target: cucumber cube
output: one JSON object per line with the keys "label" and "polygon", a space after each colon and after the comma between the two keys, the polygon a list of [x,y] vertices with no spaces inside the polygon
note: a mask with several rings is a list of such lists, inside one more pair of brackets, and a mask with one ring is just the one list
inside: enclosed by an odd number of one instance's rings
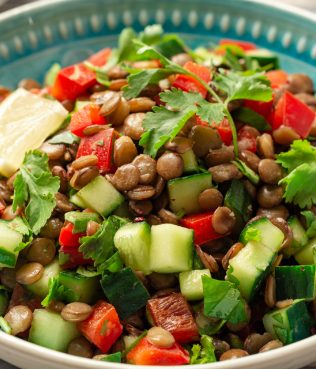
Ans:
{"label": "cucumber cube", "polygon": [[288,224],[290,227],[292,231],[293,237],[293,239],[290,246],[285,248],[283,251],[283,254],[288,257],[295,254],[304,248],[308,241],[308,236],[307,238],[306,232],[298,218],[295,216],[293,216],[288,219]]}
{"label": "cucumber cube", "polygon": [[69,344],[72,340],[80,335],[76,324],[64,320],[59,314],[43,309],[36,309],[33,314],[33,319],[29,335],[29,341],[38,345],[58,351],[66,352]]}
{"label": "cucumber cube", "polygon": [[303,248],[297,253],[294,256],[297,262],[302,265],[313,265],[314,263],[314,256],[316,248],[316,237],[315,237],[311,239],[304,248]]}
{"label": "cucumber cube", "polygon": [[24,235],[12,229],[7,225],[5,221],[1,221],[0,224],[0,268],[3,267],[14,268],[16,263],[17,258],[19,253],[16,249],[22,241]]}
{"label": "cucumber cube", "polygon": [[198,163],[195,155],[192,149],[190,149],[185,152],[179,155],[181,156],[183,161],[184,173],[197,173],[199,169]]}
{"label": "cucumber cube", "polygon": [[289,344],[303,339],[308,337],[311,335],[310,331],[312,324],[312,320],[308,312],[305,301],[300,300],[295,300],[292,305],[281,309],[277,309],[264,315],[263,319],[263,323],[265,328],[267,332],[271,333],[276,339],[278,339],[285,344]]}
{"label": "cucumber cube", "polygon": [[207,189],[212,187],[212,178],[210,173],[201,173],[193,175],[169,180],[167,184],[168,188],[170,207],[174,213],[183,212],[187,214],[199,212],[201,209],[198,202],[198,198],[201,192]]}
{"label": "cucumber cube", "polygon": [[174,273],[192,270],[193,254],[193,231],[183,227],[171,224],[162,224],[158,225],[152,226],[151,233],[152,238],[151,242],[150,259],[150,269],[155,272],[160,273]]}
{"label": "cucumber cube", "polygon": [[182,294],[186,299],[190,301],[201,300],[203,297],[203,291],[202,276],[205,275],[211,277],[211,272],[207,269],[203,269],[201,270],[194,270],[185,272],[181,272],[179,275],[180,290]]}
{"label": "cucumber cube", "polygon": [[110,214],[124,201],[124,197],[115,189],[113,185],[109,182],[102,176],[98,176],[92,181],[77,192],[76,196],[85,204],[100,214],[106,216]]}
{"label": "cucumber cube", "polygon": [[129,223],[119,229],[116,233],[114,238],[114,242],[115,246],[118,250],[121,258],[124,262],[126,266],[131,267],[132,269],[141,271],[146,274],[150,273],[149,263],[150,259],[149,260],[150,254],[151,232],[149,224],[145,222],[140,222],[138,223]]}

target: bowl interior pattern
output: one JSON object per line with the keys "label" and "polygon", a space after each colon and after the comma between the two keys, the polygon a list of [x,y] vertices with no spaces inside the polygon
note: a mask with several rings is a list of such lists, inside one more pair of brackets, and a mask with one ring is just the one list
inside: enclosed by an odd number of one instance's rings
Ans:
{"label": "bowl interior pattern", "polygon": [[14,10],[0,17],[1,26],[0,43],[0,84],[14,87],[19,80],[26,77],[42,80],[44,73],[53,62],[59,62],[64,66],[84,59],[99,48],[116,45],[116,37],[122,28],[130,26],[140,30],[148,24],[161,23],[166,32],[176,32],[181,34],[190,46],[214,43],[223,37],[248,40],[256,43],[260,46],[271,49],[280,55],[282,67],[290,72],[303,71],[311,75],[316,83],[316,44],[315,21],[303,17],[299,14],[289,14],[277,8],[273,9],[262,3],[238,0],[206,0],[154,1],[138,0],[134,1],[98,0],[57,0],[40,2],[42,6],[25,7],[25,11]]}

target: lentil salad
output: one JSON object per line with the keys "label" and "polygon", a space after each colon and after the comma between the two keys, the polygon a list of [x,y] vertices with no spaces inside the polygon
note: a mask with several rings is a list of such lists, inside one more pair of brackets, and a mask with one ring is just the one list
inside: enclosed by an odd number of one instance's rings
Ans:
{"label": "lentil salad", "polygon": [[[276,55],[249,42],[222,39],[218,44],[191,50],[178,35],[165,35],[160,26],[152,25],[139,34],[128,28],[121,33],[117,49],[105,48],[83,62],[63,68],[55,63],[48,72],[43,86],[30,79],[22,80],[15,92],[1,87],[0,116],[21,101],[43,104],[41,145],[24,149],[22,158],[3,164],[7,148],[1,148],[0,178],[0,330],[51,349],[98,360],[144,365],[178,365],[208,363],[238,358],[278,348],[314,334],[315,325],[316,169],[316,100],[312,78],[304,74],[289,74],[281,69]],[[57,130],[45,120],[51,110]]]}

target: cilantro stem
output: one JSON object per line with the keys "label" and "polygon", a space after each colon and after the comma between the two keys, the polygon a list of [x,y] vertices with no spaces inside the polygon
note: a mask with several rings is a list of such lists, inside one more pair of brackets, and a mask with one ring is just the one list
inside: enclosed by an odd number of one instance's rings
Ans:
{"label": "cilantro stem", "polygon": [[227,102],[223,102],[221,99],[213,89],[202,79],[197,75],[183,68],[183,73],[192,77],[202,84],[205,88],[214,98],[217,102],[223,105],[223,110],[226,117],[229,123],[232,133],[233,142],[234,150],[235,157],[238,158],[239,154],[238,149],[238,142],[236,126],[230,113],[227,106]]}

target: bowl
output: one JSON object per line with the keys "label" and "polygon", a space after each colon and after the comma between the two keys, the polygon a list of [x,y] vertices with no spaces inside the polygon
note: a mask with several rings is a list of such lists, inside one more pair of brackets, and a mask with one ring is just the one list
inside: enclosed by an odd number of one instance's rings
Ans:
{"label": "bowl", "polygon": [[[222,38],[232,38],[241,39],[257,43],[261,47],[268,48],[276,52],[280,57],[282,67],[289,72],[298,72],[303,71],[313,77],[316,83],[316,16],[303,10],[269,1],[243,0],[162,0],[158,1],[136,0],[48,0],[26,5],[7,12],[0,15],[1,32],[0,37],[0,77],[1,85],[14,87],[20,79],[28,77],[41,81],[48,67],[54,62],[60,62],[63,66],[83,59],[102,47],[115,45],[117,35],[125,26],[131,26],[138,30],[149,24],[161,23],[166,31],[180,33],[191,46],[215,42]],[[89,369],[106,368],[137,369],[136,366],[101,362],[76,357],[46,349],[0,332],[0,358],[5,360],[23,369]],[[274,367],[281,369],[299,368],[316,361],[316,337],[312,337],[276,350],[236,360],[202,365],[194,365],[195,369],[203,368],[218,369],[270,369]]]}

